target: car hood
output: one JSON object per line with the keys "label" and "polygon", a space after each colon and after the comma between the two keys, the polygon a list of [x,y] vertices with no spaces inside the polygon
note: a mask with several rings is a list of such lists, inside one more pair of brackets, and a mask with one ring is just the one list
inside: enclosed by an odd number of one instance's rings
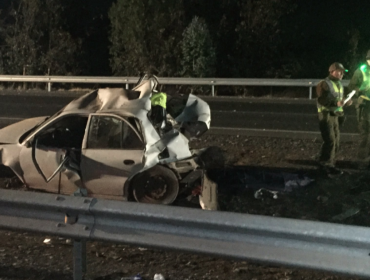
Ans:
{"label": "car hood", "polygon": [[21,121],[10,125],[1,129],[0,130],[0,143],[3,144],[14,144],[19,142],[19,138],[26,132],[45,120],[48,117],[44,116],[43,117],[39,117],[27,119]]}

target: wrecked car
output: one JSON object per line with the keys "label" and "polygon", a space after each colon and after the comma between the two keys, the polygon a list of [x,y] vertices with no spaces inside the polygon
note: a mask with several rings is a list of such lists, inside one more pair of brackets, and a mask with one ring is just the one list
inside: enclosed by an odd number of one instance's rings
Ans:
{"label": "wrecked car", "polygon": [[197,201],[203,209],[217,210],[217,185],[208,178],[205,161],[201,157],[207,153],[207,149],[194,151],[189,149],[189,139],[200,136],[210,128],[210,109],[207,103],[193,95],[179,96],[167,99],[166,128],[161,131],[153,125],[151,118],[151,98],[159,82],[154,76],[146,76],[141,78],[136,86],[131,91],[120,88],[105,88],[92,91],[72,101],[53,116],[27,119],[0,129],[0,163],[9,168],[28,188],[61,194],[67,194],[159,204],[171,204],[181,199]]}

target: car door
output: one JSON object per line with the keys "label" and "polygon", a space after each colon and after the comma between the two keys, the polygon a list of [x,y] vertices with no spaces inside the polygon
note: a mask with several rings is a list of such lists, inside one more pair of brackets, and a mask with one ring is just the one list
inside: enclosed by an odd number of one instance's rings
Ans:
{"label": "car door", "polygon": [[24,176],[26,182],[29,187],[39,189],[43,189],[49,192],[60,193],[60,181],[62,176],[61,171],[65,171],[65,163],[70,160],[70,154],[80,154],[85,130],[88,118],[87,116],[73,115],[64,115],[41,129],[36,133],[28,146],[23,148],[21,152],[20,159],[21,168],[25,171]]}
{"label": "car door", "polygon": [[89,119],[88,128],[85,135],[81,159],[81,172],[84,184],[89,194],[106,197],[123,196],[124,192],[123,187],[125,182],[130,175],[143,167],[144,143],[143,138],[139,130],[139,126],[134,118],[125,118],[114,115],[108,114],[103,115],[99,114],[92,114]]}

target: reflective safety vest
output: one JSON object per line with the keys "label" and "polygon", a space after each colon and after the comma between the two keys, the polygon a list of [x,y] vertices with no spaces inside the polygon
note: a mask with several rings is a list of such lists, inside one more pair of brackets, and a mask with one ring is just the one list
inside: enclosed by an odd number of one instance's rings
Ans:
{"label": "reflective safety vest", "polygon": [[361,67],[360,70],[362,73],[363,77],[363,81],[359,89],[360,91],[360,97],[366,100],[370,101],[370,74],[367,70],[367,66],[363,67]]}
{"label": "reflective safety vest", "polygon": [[156,93],[153,93],[151,99],[151,105],[154,106],[158,105],[166,109],[167,96],[166,93],[160,92]]}
{"label": "reflective safety vest", "polygon": [[[343,94],[344,90],[343,86],[339,81],[339,88],[336,83],[328,78],[327,77],[324,81],[326,82],[329,87],[331,95],[337,100],[335,101],[339,101],[343,99]],[[323,106],[317,102],[318,112],[328,111],[335,112],[343,112],[343,108],[338,106],[328,107]]]}

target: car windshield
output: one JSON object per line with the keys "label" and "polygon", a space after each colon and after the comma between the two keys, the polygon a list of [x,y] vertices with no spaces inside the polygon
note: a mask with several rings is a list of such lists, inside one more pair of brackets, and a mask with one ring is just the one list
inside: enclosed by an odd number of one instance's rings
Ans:
{"label": "car windshield", "polygon": [[38,124],[26,132],[20,137],[19,142],[20,143],[21,143],[31,134],[35,131],[42,125],[49,120],[54,118],[61,114],[64,108],[63,108],[52,116],[47,117],[42,121]]}

